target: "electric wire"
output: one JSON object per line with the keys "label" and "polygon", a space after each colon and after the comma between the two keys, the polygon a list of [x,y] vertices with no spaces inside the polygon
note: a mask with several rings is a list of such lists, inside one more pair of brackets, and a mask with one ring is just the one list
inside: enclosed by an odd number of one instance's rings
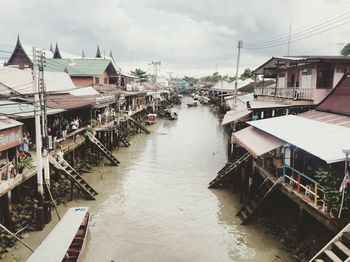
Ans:
{"label": "electric wire", "polygon": [[253,47],[268,45],[283,41],[288,41],[290,36],[291,38],[306,35],[315,31],[317,31],[330,26],[338,23],[350,18],[350,12],[348,12],[334,18],[321,23],[314,26],[308,27],[300,31],[298,31],[289,35],[287,35],[269,41],[254,43],[245,43],[246,46]]}

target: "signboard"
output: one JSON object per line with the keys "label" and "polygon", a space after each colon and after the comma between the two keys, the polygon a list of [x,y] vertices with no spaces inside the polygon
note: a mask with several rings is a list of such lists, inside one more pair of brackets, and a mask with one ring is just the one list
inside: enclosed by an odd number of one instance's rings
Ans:
{"label": "signboard", "polygon": [[7,128],[9,129],[0,130],[0,152],[3,151],[4,151],[10,148],[15,147],[23,143],[23,139],[22,128],[21,126],[16,126],[18,127]]}

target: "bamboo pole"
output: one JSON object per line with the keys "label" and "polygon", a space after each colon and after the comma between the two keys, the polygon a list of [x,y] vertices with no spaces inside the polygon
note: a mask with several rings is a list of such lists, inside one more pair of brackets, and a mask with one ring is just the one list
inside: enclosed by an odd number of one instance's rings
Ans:
{"label": "bamboo pole", "polygon": [[4,226],[5,225],[0,224],[0,227],[6,232],[21,243],[26,247],[33,252],[34,252],[34,249],[33,249],[18,237]]}

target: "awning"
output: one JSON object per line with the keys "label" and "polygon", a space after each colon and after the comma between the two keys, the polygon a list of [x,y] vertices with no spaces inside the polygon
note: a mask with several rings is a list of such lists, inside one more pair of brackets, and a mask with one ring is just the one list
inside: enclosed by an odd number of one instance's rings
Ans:
{"label": "awning", "polygon": [[237,132],[233,133],[233,137],[239,145],[243,147],[255,157],[262,155],[286,144],[285,142],[258,129],[250,126]]}
{"label": "awning", "polygon": [[283,116],[255,121],[247,122],[252,126],[269,134],[301,149],[323,160],[329,164],[346,160],[343,151],[345,149],[350,149],[350,128],[343,126],[325,123],[311,119],[308,119],[303,117],[291,115],[286,116]]}
{"label": "awning", "polygon": [[236,110],[231,110],[229,111],[225,114],[223,119],[221,125],[225,125],[230,123],[232,122],[248,116],[252,111],[249,110],[245,108],[243,109],[238,111]]}

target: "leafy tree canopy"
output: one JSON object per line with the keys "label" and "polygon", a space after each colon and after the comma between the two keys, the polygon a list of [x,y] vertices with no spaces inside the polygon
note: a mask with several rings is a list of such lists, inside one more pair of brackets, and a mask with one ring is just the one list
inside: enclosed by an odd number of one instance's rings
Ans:
{"label": "leafy tree canopy", "polygon": [[197,83],[198,81],[198,79],[193,77],[185,76],[184,76],[182,80],[186,81],[191,87]]}
{"label": "leafy tree canopy", "polygon": [[346,44],[343,48],[340,53],[341,53],[342,56],[349,56],[350,54],[350,43],[349,43],[347,44]]}
{"label": "leafy tree canopy", "polygon": [[131,75],[138,77],[141,81],[141,82],[145,82],[148,81],[148,77],[147,72],[140,69],[136,69],[133,71],[131,71]]}
{"label": "leafy tree canopy", "polygon": [[250,78],[254,77],[253,76],[253,74],[251,70],[252,69],[246,68],[242,74],[241,74],[240,78],[243,80]]}

